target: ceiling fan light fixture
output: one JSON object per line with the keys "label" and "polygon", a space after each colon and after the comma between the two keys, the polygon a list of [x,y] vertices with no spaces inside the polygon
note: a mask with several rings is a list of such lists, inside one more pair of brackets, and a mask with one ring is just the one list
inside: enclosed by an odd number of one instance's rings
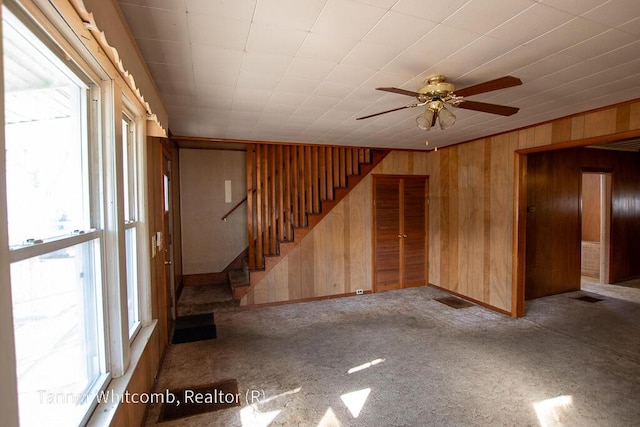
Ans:
{"label": "ceiling fan light fixture", "polygon": [[443,106],[438,113],[438,117],[440,126],[442,130],[448,129],[453,126],[456,120],[456,116],[449,110]]}
{"label": "ceiling fan light fixture", "polygon": [[417,127],[423,130],[428,131],[431,127],[433,120],[434,115],[436,112],[428,107],[425,111],[416,117],[416,121]]}

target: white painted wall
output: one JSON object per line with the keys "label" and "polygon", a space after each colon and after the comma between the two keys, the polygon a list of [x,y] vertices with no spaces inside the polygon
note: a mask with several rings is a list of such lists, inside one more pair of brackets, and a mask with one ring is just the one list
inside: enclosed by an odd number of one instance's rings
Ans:
{"label": "white painted wall", "polygon": [[[235,151],[192,149],[181,149],[179,154],[180,166],[181,222],[183,259],[183,275],[220,272],[247,247],[247,219],[246,203],[236,210],[225,223],[221,219],[228,211],[246,196],[246,153],[242,151]],[[225,180],[231,180],[231,203],[225,203]]]}

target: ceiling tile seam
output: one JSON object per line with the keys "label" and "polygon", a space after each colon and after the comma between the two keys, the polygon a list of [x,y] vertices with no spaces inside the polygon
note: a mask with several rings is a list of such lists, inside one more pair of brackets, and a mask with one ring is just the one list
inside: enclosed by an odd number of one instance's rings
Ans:
{"label": "ceiling tile seam", "polygon": [[[470,73],[474,71],[483,66],[487,66],[501,58],[511,54],[511,53],[520,48],[525,48],[530,43],[566,25],[567,25],[577,19],[585,19],[577,16],[572,19],[565,22],[561,25],[551,29],[524,43],[518,45],[506,52],[481,65],[476,67],[468,72]],[[584,41],[579,41],[581,42],[566,47],[559,51],[554,51],[554,54],[563,52],[583,42]],[[591,37],[592,38],[602,34],[609,30],[606,30]],[[566,55],[579,59],[585,59],[574,55]],[[609,29],[613,27],[603,25]],[[549,56],[540,59],[541,61]]]}
{"label": "ceiling tile seam", "polygon": [[[248,33],[244,43],[243,52],[239,70],[241,71],[244,69],[246,56],[248,53],[248,45],[251,35],[255,21],[255,18],[258,6],[258,0],[254,4]],[[238,88],[238,83],[240,76],[240,72],[238,72],[235,78],[235,81],[233,85],[234,91],[234,95],[232,99],[232,105],[236,98],[235,94]],[[229,122],[229,117],[233,108],[232,106],[229,110],[229,114],[226,119],[227,127]],[[263,114],[266,103],[265,104],[260,112],[260,116]]]}
{"label": "ceiling tile seam", "polygon": [[[584,58],[576,57],[581,59],[585,59],[585,61],[593,60],[597,60],[597,59],[610,54],[625,48],[631,45],[639,43],[638,42],[638,40],[634,40],[634,41],[621,45],[616,48],[592,57],[586,58]],[[565,50],[575,46],[582,43],[581,41],[581,43],[577,43],[577,44],[567,48]],[[594,36],[586,40],[590,40],[598,36]],[[573,56],[569,54],[568,54],[564,53],[568,56]],[[615,30],[613,28],[609,30]],[[598,35],[603,34],[602,32]],[[559,53],[564,51],[564,50],[559,52]],[[618,65],[622,65],[624,64],[620,64]],[[627,61],[630,62],[632,61]]]}
{"label": "ceiling tile seam", "polygon": [[[384,17],[388,15],[392,7],[398,4],[400,0],[397,0],[391,8],[382,8],[375,6],[369,5],[370,7],[374,7],[378,9],[387,10],[378,20],[362,37],[348,52],[343,55],[339,62],[337,62],[335,67],[327,75],[327,77],[331,75],[336,69],[340,65],[344,65],[343,60],[348,56],[359,46],[362,41],[373,29],[377,27],[384,18]],[[326,0],[324,4],[315,21],[311,27],[307,34],[305,41],[309,34],[313,33],[313,30],[317,23],[319,18],[322,14],[326,8],[329,1],[330,0]],[[311,93],[307,98],[305,102],[312,96],[318,92],[319,84]],[[357,90],[357,87],[355,87],[344,97],[347,98],[352,95],[351,94]],[[301,108],[304,102],[295,110],[297,111]],[[327,79],[326,77],[322,81],[326,83]],[[291,62],[287,70],[291,67]],[[304,40],[301,46],[301,48],[304,44]],[[381,71],[381,69],[377,69],[376,71]],[[361,4],[367,4],[366,2]],[[298,47],[298,52],[300,49]]]}
{"label": "ceiling tile seam", "polygon": [[[318,13],[313,23],[310,28],[306,33],[304,39],[293,56],[282,76],[279,79],[273,90],[271,95],[262,110],[260,114],[264,113],[264,109],[272,100],[278,87],[286,74],[290,69],[293,63],[293,59],[297,57],[298,53],[311,33],[319,18],[323,12],[326,8],[329,0],[325,0],[325,1],[321,9]],[[247,52],[247,46],[249,38],[251,33],[251,29],[253,26],[255,15],[258,5],[261,0],[257,0],[255,5],[248,37],[245,46],[242,63],[241,64],[241,69],[243,69],[244,62],[245,56]],[[290,117],[298,111],[301,107],[309,98],[309,95],[307,97],[289,116],[289,117],[283,124],[289,121]],[[281,129],[282,125],[278,128]]]}
{"label": "ceiling tile seam", "polygon": [[120,2],[120,4],[123,4],[127,6],[132,7],[131,6],[143,9],[149,9],[162,11],[175,12],[181,13],[186,11],[186,3],[185,6],[185,10],[179,10],[155,6],[145,5],[130,3],[126,3]]}
{"label": "ceiling tile seam", "polygon": [[[197,86],[197,83],[195,69],[195,61],[193,60],[194,56],[193,45],[190,35],[188,39],[189,47],[189,51],[191,58],[191,72],[193,81],[195,86]],[[190,28],[191,24],[189,17],[190,14],[187,7],[185,1],[185,18],[187,27],[187,31],[191,34]],[[196,107],[199,112],[201,109],[197,104]],[[196,95],[198,92],[196,87],[196,89]],[[197,95],[196,98],[197,100]]]}

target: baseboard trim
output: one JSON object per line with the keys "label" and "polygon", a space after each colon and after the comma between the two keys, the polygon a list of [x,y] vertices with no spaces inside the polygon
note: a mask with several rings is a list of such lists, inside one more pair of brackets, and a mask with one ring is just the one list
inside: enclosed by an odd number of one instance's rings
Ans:
{"label": "baseboard trim", "polygon": [[242,310],[257,308],[260,308],[292,304],[310,302],[333,299],[348,297],[359,296],[370,294],[372,294],[372,290],[365,290],[363,294],[359,295],[354,292],[322,296],[305,298],[285,301],[281,301],[266,303],[243,305],[239,307]]}
{"label": "baseboard trim", "polygon": [[246,257],[248,249],[244,249],[223,271],[217,272],[182,275],[182,282],[183,286],[195,286],[211,284],[220,284],[228,282],[228,274],[230,270],[235,269],[242,268],[242,259]]}
{"label": "baseboard trim", "polygon": [[227,277],[225,271],[220,272],[208,273],[197,274],[183,275],[183,286],[196,286],[210,284],[223,283],[227,281]]}
{"label": "baseboard trim", "polygon": [[428,286],[438,289],[442,291],[453,295],[460,298],[471,302],[475,304],[491,310],[507,316],[512,317],[512,313],[475,299],[456,292],[433,284],[429,282]]}

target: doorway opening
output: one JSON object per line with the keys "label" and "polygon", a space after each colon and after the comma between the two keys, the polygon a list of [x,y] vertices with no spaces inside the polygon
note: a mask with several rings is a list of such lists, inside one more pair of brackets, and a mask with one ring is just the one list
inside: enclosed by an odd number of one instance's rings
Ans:
{"label": "doorway opening", "polygon": [[610,226],[612,197],[611,188],[611,173],[601,172],[583,171],[581,181],[581,283],[594,280],[601,284],[610,284],[609,268],[610,246]]}

